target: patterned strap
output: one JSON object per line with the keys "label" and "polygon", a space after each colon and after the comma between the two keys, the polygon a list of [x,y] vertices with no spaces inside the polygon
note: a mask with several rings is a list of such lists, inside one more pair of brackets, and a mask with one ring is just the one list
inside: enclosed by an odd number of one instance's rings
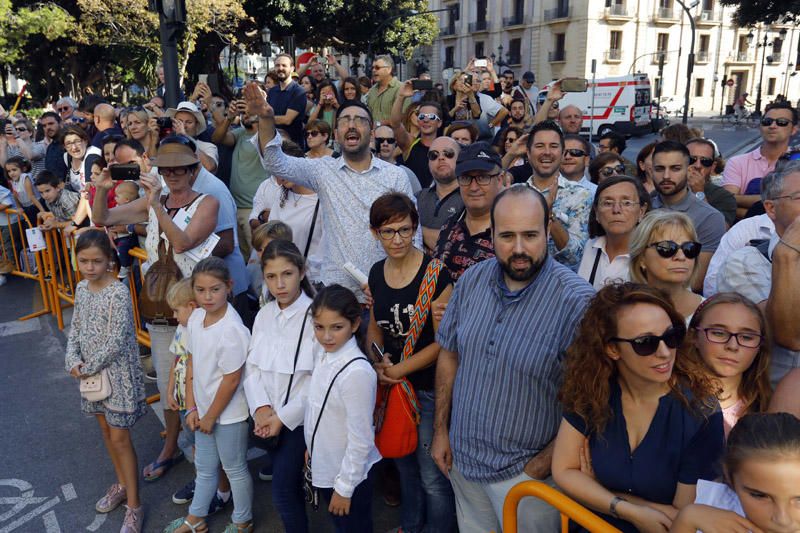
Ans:
{"label": "patterned strap", "polygon": [[410,325],[408,334],[401,358],[401,360],[404,360],[413,354],[414,346],[419,337],[427,319],[436,287],[439,274],[443,268],[443,264],[438,259],[431,259],[427,267],[420,287],[419,292],[413,313],[410,318]]}

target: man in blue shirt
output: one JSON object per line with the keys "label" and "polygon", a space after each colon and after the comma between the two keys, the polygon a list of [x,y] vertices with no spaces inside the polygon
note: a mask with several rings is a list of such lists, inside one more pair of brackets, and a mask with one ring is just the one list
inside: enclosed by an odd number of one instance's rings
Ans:
{"label": "man in blue shirt", "polygon": [[292,57],[288,54],[283,53],[276,56],[274,70],[279,79],[279,84],[268,91],[268,102],[275,112],[274,122],[277,128],[285,130],[296,144],[303,146],[303,121],[305,114],[307,97],[303,88],[294,81],[291,76],[294,66]]}
{"label": "man in blue shirt", "polygon": [[[563,354],[571,342],[593,289],[573,272],[550,257],[547,252],[549,208],[544,196],[526,185],[515,185],[496,196],[492,210],[492,233],[496,256],[470,267],[457,282],[436,337],[441,346],[436,375],[436,409],[432,455],[440,469],[450,478],[455,493],[459,529],[463,532],[500,530],[503,504],[509,489],[522,480],[537,479],[553,485],[550,473],[553,443],[562,415],[557,397],[562,373]],[[524,499],[519,508],[523,530],[546,533],[558,530],[559,512],[538,499]]]}

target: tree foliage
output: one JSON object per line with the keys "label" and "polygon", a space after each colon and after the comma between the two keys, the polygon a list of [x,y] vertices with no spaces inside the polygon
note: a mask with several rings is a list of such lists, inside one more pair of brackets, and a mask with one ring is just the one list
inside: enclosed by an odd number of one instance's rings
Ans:
{"label": "tree foliage", "polygon": [[738,26],[743,27],[752,26],[759,23],[763,23],[770,24],[778,22],[785,23],[795,23],[800,22],[800,0],[721,0],[721,4],[729,6],[736,6],[737,9],[734,16],[734,20]]}

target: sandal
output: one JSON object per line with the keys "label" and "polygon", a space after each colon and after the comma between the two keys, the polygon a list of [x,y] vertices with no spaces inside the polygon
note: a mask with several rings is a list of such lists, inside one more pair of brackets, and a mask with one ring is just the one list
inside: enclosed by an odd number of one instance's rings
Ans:
{"label": "sandal", "polygon": [[253,533],[253,521],[242,524],[229,523],[223,531],[223,533]]}
{"label": "sandal", "polygon": [[[145,467],[143,473],[144,480],[150,482],[155,481],[164,476],[169,469],[183,459],[183,453],[181,451],[174,456],[159,462],[157,459]],[[150,474],[144,474],[144,471],[150,468]]]}
{"label": "sandal", "polygon": [[183,526],[188,527],[191,533],[208,533],[208,528],[204,519],[200,518],[198,522],[192,525],[186,518],[177,518],[170,523],[164,528],[163,533],[174,533]]}

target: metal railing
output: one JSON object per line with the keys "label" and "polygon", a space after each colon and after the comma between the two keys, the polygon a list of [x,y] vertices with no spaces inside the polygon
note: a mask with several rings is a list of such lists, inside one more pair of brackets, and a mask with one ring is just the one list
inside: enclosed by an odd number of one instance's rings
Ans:
{"label": "metal railing", "polygon": [[660,58],[661,57],[663,56],[665,64],[669,62],[669,53],[666,51],[659,51],[653,54],[652,54],[651,58],[652,64],[659,64]]}
{"label": "metal railing", "polygon": [[564,62],[566,54],[565,50],[558,50],[554,51],[550,51],[548,54],[548,58],[549,62]]}
{"label": "metal railing", "polygon": [[440,27],[439,30],[439,35],[442,36],[451,36],[455,35],[456,31],[455,29],[455,25],[449,25],[451,26]]}
{"label": "metal railing", "polygon": [[610,6],[605,8],[605,14],[608,16],[618,16],[627,17],[629,16],[627,8],[624,4],[613,4]]}
{"label": "metal railing", "polygon": [[503,18],[503,26],[506,27],[511,26],[522,25],[526,24],[525,18],[522,14],[518,14],[512,16]]}
{"label": "metal railing", "polygon": [[670,7],[659,7],[656,14],[657,18],[662,19],[674,20],[675,18],[674,9]]}
{"label": "metal railing", "polygon": [[469,23],[468,28],[470,33],[482,31],[488,31],[488,22],[489,21],[485,20],[478,21]]}
{"label": "metal railing", "polygon": [[568,18],[571,16],[571,6],[561,6],[555,8],[544,10],[544,21],[550,21]]}
{"label": "metal railing", "polygon": [[710,60],[710,55],[708,51],[698,51],[696,54],[696,62],[699,63],[706,63]]}
{"label": "metal railing", "polygon": [[622,57],[622,53],[621,49],[610,49],[606,51],[605,57],[606,61],[621,61]]}

